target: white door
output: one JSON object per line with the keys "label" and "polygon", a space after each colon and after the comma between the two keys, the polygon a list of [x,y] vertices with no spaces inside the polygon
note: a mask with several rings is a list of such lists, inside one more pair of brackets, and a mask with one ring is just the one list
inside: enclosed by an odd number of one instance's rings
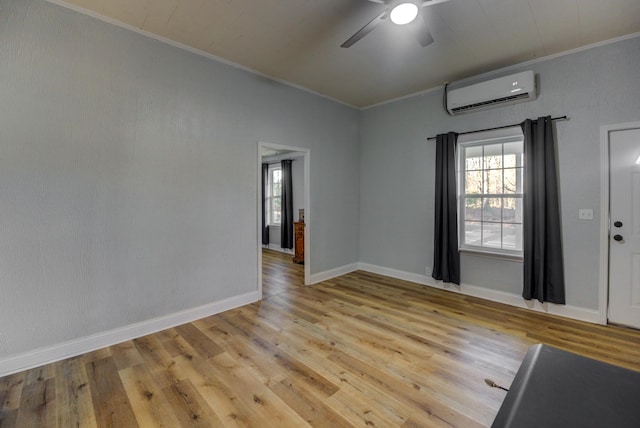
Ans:
{"label": "white door", "polygon": [[611,131],[609,135],[610,184],[609,293],[609,313],[608,317],[610,322],[640,328],[640,128]]}

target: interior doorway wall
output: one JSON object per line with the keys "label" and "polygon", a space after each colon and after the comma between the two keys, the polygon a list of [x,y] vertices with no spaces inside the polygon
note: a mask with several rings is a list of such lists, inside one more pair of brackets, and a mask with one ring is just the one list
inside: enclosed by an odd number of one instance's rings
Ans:
{"label": "interior doorway wall", "polygon": [[[306,286],[310,282],[311,262],[312,258],[310,248],[311,234],[312,214],[310,208],[310,150],[307,148],[282,145],[265,142],[258,142],[257,159],[256,170],[257,174],[257,206],[256,213],[257,223],[256,244],[257,248],[258,290],[262,296],[262,257],[261,253],[262,247],[262,235],[261,231],[262,221],[262,195],[261,188],[262,184],[261,169],[263,153],[267,152],[276,153],[282,153],[293,152],[302,153],[302,156],[297,158],[304,163],[304,199],[305,221],[305,229],[304,252],[305,256],[304,267],[304,282]],[[297,213],[294,212],[294,218],[297,218]]]}
{"label": "interior doorway wall", "polygon": [[[632,132],[636,135],[640,135],[640,121],[620,124],[601,126],[601,193],[602,197],[600,213],[601,217],[600,254],[599,311],[602,324],[606,324],[610,321],[615,323],[615,319],[610,319],[611,292],[616,291],[610,287],[615,286],[611,280],[612,269],[622,269],[619,265],[615,265],[611,262],[620,262],[620,260],[612,260],[612,257],[621,258],[620,254],[612,254],[611,239],[617,238],[615,244],[620,245],[632,243],[632,235],[636,235],[630,228],[634,222],[629,219],[625,218],[623,222],[613,223],[620,216],[619,207],[611,205],[616,202],[612,199],[612,178],[614,157],[611,151],[616,149],[615,145],[620,136]],[[632,284],[626,284],[625,287],[636,286],[636,292],[640,289],[638,271],[635,276],[628,271]],[[640,210],[636,195],[631,195],[633,204],[636,208],[634,212]],[[633,162],[640,162],[639,154],[632,150],[630,154],[639,160]],[[623,239],[623,224],[625,227],[624,231],[627,235],[628,240]],[[636,141],[633,145],[636,149],[638,145]],[[616,218],[611,217],[615,210]],[[632,296],[628,296],[630,304]],[[615,247],[616,252],[621,248]],[[632,186],[627,186],[629,191]],[[628,257],[621,257],[628,260]],[[634,259],[638,259],[637,255]]]}

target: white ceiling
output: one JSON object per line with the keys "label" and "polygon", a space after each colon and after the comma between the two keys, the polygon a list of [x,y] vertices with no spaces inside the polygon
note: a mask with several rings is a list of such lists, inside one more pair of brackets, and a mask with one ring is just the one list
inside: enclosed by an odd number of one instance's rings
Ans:
{"label": "white ceiling", "polygon": [[640,0],[452,0],[421,9],[436,42],[424,48],[402,27],[386,22],[350,48],[340,48],[340,44],[383,10],[385,6],[365,0],[63,0],[50,0],[108,18],[191,47],[269,76],[296,85],[356,107],[365,107],[495,69],[618,37],[640,32]]}

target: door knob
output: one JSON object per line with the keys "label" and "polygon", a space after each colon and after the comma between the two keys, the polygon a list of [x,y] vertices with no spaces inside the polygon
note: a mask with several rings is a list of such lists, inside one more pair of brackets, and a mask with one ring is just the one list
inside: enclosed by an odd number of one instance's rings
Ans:
{"label": "door knob", "polygon": [[619,228],[623,226],[623,223],[620,221],[615,221],[614,224],[615,227]]}
{"label": "door knob", "polygon": [[613,238],[614,240],[619,242],[623,240],[623,237],[621,235],[616,234]]}

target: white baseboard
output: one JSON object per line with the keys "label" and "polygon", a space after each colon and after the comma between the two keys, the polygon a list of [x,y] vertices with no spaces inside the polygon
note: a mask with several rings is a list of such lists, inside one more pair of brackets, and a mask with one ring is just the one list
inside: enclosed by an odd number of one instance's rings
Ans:
{"label": "white baseboard", "polygon": [[0,377],[47,364],[99,349],[186,323],[260,300],[262,295],[257,291],[248,293],[167,315],[100,333],[23,353],[6,358],[0,359]]}
{"label": "white baseboard", "polygon": [[484,299],[517,307],[578,320],[592,323],[601,324],[602,322],[599,311],[591,309],[567,305],[559,305],[551,303],[546,303],[542,304],[536,300],[528,301],[519,295],[464,283],[459,286],[434,280],[433,278],[427,276],[369,264],[365,263],[359,263],[359,269],[365,271],[395,278],[449,291]]}
{"label": "white baseboard", "polygon": [[467,295],[481,298],[518,307],[545,313],[597,324],[601,324],[601,318],[598,310],[568,305],[560,305],[546,302],[542,303],[536,300],[526,300],[519,295],[472,285],[462,284],[463,289],[462,293]]}
{"label": "white baseboard", "polygon": [[[241,295],[123,327],[5,358],[0,360],[0,377],[89,352],[209,316],[231,309],[258,301],[262,298],[258,290]],[[311,275],[309,284],[314,284],[356,271],[361,270],[437,288],[540,312],[593,323],[601,323],[600,313],[596,310],[566,305],[558,305],[525,300],[519,295],[468,284],[456,285],[441,282],[427,276],[365,263],[354,263]]]}
{"label": "white baseboard", "polygon": [[357,267],[361,270],[377,274],[424,285],[435,286],[435,280],[432,278],[427,276],[394,269],[371,264],[365,263],[359,263]]}
{"label": "white baseboard", "polygon": [[263,244],[263,248],[267,248],[267,249],[284,253],[293,255],[295,250],[291,249],[287,249],[280,247],[280,244],[269,244],[265,246]]}
{"label": "white baseboard", "polygon": [[355,271],[359,269],[359,263],[353,263],[351,264],[340,267],[317,273],[310,275],[309,281],[307,285],[311,285],[350,273]]}

